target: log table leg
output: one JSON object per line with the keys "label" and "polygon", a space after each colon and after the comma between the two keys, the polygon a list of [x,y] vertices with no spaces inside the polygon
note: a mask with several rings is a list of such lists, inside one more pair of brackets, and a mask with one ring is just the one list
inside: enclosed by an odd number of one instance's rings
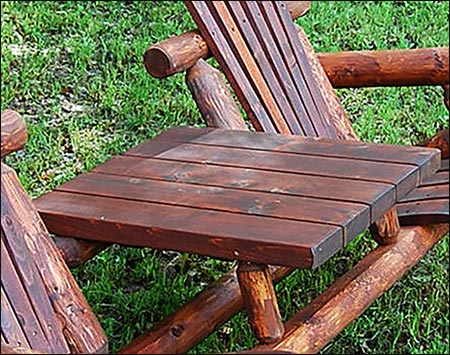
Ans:
{"label": "log table leg", "polygon": [[396,208],[394,206],[388,211],[374,223],[370,226],[371,233],[376,242],[382,245],[388,245],[396,242],[398,235],[400,231],[400,225],[398,217]]}
{"label": "log table leg", "polygon": [[246,262],[240,262],[237,269],[237,274],[243,300],[249,316],[250,324],[255,335],[261,344],[268,344],[276,342],[280,340],[284,333],[284,327],[280,315],[271,275],[267,265],[258,264]]}

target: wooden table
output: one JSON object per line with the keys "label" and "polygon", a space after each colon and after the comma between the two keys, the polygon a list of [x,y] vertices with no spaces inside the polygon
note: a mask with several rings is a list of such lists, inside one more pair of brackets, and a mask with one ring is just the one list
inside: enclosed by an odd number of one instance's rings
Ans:
{"label": "wooden table", "polygon": [[324,262],[391,208],[398,200],[439,167],[441,154],[435,149],[306,138],[263,133],[178,127],[174,128],[99,166],[92,171],[81,175],[36,200],[37,207],[50,231],[56,234],[136,246],[145,246],[207,255],[220,258],[314,269]]}

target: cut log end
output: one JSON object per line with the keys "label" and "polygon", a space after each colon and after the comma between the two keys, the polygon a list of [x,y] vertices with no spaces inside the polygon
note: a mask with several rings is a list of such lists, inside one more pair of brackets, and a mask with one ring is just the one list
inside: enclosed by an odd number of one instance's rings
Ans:
{"label": "cut log end", "polygon": [[23,118],[16,112],[12,110],[6,110],[1,113],[1,158],[13,152],[21,149],[26,143],[28,138],[28,134],[26,124]]}
{"label": "cut log end", "polygon": [[159,47],[153,46],[148,49],[144,54],[144,59],[145,67],[150,75],[156,78],[163,78],[169,76],[173,72],[173,64],[169,58],[169,54],[163,49]]}

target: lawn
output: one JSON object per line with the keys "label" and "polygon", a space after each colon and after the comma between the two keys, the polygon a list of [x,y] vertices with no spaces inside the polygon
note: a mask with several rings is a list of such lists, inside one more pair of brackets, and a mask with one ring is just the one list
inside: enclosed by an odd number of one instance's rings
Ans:
{"label": "lawn", "polygon": [[[142,62],[142,55],[148,46],[173,34],[180,34],[195,27],[182,2],[152,1],[1,1],[1,109],[16,109],[26,119],[30,137],[26,148],[8,157],[5,161],[17,170],[22,183],[32,197],[40,196],[64,182],[174,125],[204,125],[181,74],[162,80],[154,79],[147,74]],[[112,351],[116,350],[178,308],[209,284],[233,267],[233,263],[191,255],[147,249],[137,249],[114,246],[73,271],[109,338]],[[405,276],[323,349],[321,353],[449,353],[449,249],[447,236]],[[317,51],[361,50],[449,46],[449,3],[445,1],[361,1],[328,2],[313,2],[310,13],[299,20]],[[448,126],[448,113],[443,104],[442,88],[437,87],[341,89],[338,94],[360,137],[368,141],[398,144],[414,144]],[[283,318],[287,318],[316,296],[375,246],[367,234],[363,234],[316,271],[297,271],[277,286]],[[254,345],[244,313],[240,313],[193,349],[191,353],[234,351]]]}

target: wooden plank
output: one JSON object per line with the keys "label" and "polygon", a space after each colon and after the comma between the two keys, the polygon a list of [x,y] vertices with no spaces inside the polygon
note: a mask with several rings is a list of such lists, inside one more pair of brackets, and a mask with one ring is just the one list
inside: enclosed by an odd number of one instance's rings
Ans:
{"label": "wooden plank", "polygon": [[440,199],[444,199],[449,197],[449,187],[448,183],[446,184],[435,185],[427,186],[422,186],[418,187],[413,190],[400,200],[400,202],[411,202],[425,200]]}
{"label": "wooden plank", "polygon": [[326,120],[325,125],[328,127],[333,127],[333,131],[335,131],[338,139],[351,140],[359,140],[341,104],[337,95],[332,86],[330,81],[327,76],[321,63],[302,28],[296,25],[297,35],[305,53],[308,57],[312,72],[316,82],[317,87],[326,99],[327,107],[329,114],[325,116]]}
{"label": "wooden plank", "polygon": [[271,192],[261,192],[249,191],[231,188],[211,187],[172,182],[116,176],[111,175],[86,173],[56,189],[59,191],[79,193],[138,201],[148,202],[210,210],[294,220],[339,226],[343,229],[344,243],[346,243],[363,231],[373,222],[370,218],[370,207],[364,204],[360,204],[285,195]]}
{"label": "wooden plank", "polygon": [[[294,89],[290,91],[290,95],[297,101],[303,102],[306,109],[306,113],[298,112],[297,118],[301,126],[305,128],[306,136],[324,136],[332,138],[336,138],[336,133],[329,127],[324,126],[321,117],[323,113],[317,103],[318,98],[312,96],[309,89],[310,83],[314,79],[313,76],[306,74],[297,58],[291,45],[292,40],[299,42],[296,34],[292,33],[286,32],[286,26],[283,22],[283,18],[279,16],[272,1],[267,1],[258,3],[262,16],[257,20],[262,23],[261,19],[264,18],[264,23],[270,27],[270,33],[266,35],[277,43],[271,49],[272,52],[277,52],[281,55],[291,77],[295,84]],[[303,65],[310,65],[309,60],[300,62]],[[284,66],[279,67],[278,64],[275,70],[280,71]],[[296,38],[291,39],[292,35]],[[308,126],[312,128],[307,130]]]}
{"label": "wooden plank", "polygon": [[423,174],[422,179],[425,179],[436,171],[441,165],[439,150],[435,149],[413,146],[407,146],[383,144],[361,142],[355,141],[337,141],[332,139],[290,136],[284,135],[253,132],[230,131],[225,129],[214,131],[207,135],[201,137],[192,141],[191,144],[202,144],[215,146],[234,147],[259,150],[268,150],[282,152],[329,157],[339,157],[382,162],[414,165],[420,167]]}
{"label": "wooden plank", "polygon": [[396,204],[399,218],[401,225],[428,225],[438,223],[448,223],[449,219],[449,191],[448,168],[448,159],[442,161],[441,167],[438,173],[433,175],[418,187],[413,190]]}
{"label": "wooden plank", "polygon": [[[212,16],[229,42],[233,44],[232,49],[238,57],[246,71],[249,79],[253,84],[253,88],[261,98],[262,105],[265,105],[272,121],[277,129],[277,132],[287,134],[292,133],[287,124],[283,113],[284,107],[280,107],[275,100],[276,93],[273,93],[262,72],[258,66],[251,50],[246,43],[240,32],[236,30],[238,26],[233,19],[231,14],[227,8],[224,2],[216,1],[218,2],[206,2]],[[226,57],[229,56],[229,52],[221,54]]]}
{"label": "wooden plank", "polygon": [[204,128],[182,127],[173,127],[155,137],[151,139],[146,140],[140,144],[135,147],[130,149],[127,153],[132,154],[139,154],[144,151],[149,155],[155,155],[170,149],[180,144],[178,142],[189,142],[204,135],[207,135],[215,130],[212,128]]}
{"label": "wooden plank", "polygon": [[446,159],[441,161],[441,166],[438,171],[449,171],[449,159]]}
{"label": "wooden plank", "polygon": [[[203,35],[208,42],[211,51],[227,76],[233,89],[237,94],[255,129],[274,132],[278,132],[277,131],[267,112],[265,107],[254,90],[238,58],[235,57],[228,41],[212,16],[207,6],[206,2],[192,1],[185,1],[186,6],[199,27]],[[226,60],[222,53],[228,53]]]}
{"label": "wooden plank", "polygon": [[295,154],[249,150],[237,148],[228,148],[183,144],[171,150],[155,156],[164,159],[176,161],[197,162],[207,165],[231,166],[245,168],[250,168],[283,172],[289,172],[324,176],[345,178],[353,180],[361,180],[396,184],[397,198],[401,198],[418,184],[419,168],[417,167],[380,162],[361,161],[357,163],[352,159],[320,157]]}
{"label": "wooden plank", "polygon": [[[1,321],[2,341],[6,341],[7,343],[15,346],[19,346],[30,347],[30,345],[22,327],[23,326],[19,323],[19,319],[14,310],[9,300],[5,291],[2,282],[1,289]],[[2,268],[3,266],[3,257],[2,259]]]}
{"label": "wooden plank", "polygon": [[[334,177],[324,177],[282,172],[267,171],[245,168],[226,167],[191,163],[184,163],[180,166],[175,166],[172,161],[156,159],[149,159],[131,156],[116,156],[106,163],[95,168],[92,172],[127,176],[131,178],[145,178],[169,181],[176,181],[188,184],[230,188],[253,191],[269,191],[291,196],[300,196],[366,204],[372,208],[371,216],[372,220],[379,218],[387,209],[395,203],[395,187],[391,184],[386,184],[366,181],[342,179]],[[334,188],[338,185],[339,189]]]}
{"label": "wooden plank", "polygon": [[[3,302],[7,302],[8,306],[12,312],[8,311],[9,315],[4,321],[8,323],[3,324],[3,314],[2,317],[2,330],[9,341],[19,346],[28,346],[32,348],[44,351],[52,351],[52,347],[44,330],[47,326],[42,316],[42,312],[49,312],[49,309],[45,310],[46,303],[41,305],[41,313],[35,311],[36,303],[31,300],[26,285],[31,282],[29,278],[24,280],[18,274],[7,248],[5,238],[2,232],[1,254],[2,266],[2,312],[3,310]],[[53,325],[55,325],[55,319],[53,318]],[[17,321],[17,326],[12,325]],[[50,321],[52,321],[52,315],[50,315]],[[25,336],[26,342],[22,341]],[[17,339],[13,341],[10,339]]]}
{"label": "wooden plank", "polygon": [[236,259],[274,264],[286,264],[301,267],[315,267],[323,262],[342,247],[342,233],[341,228],[326,225],[264,217],[203,210],[191,208],[133,201],[86,195],[65,193],[56,191],[49,195],[45,195],[34,201],[50,231],[60,235],[68,235],[87,239],[102,240],[136,246],[142,246],[196,253],[234,260]]}
{"label": "wooden plank", "polygon": [[397,204],[397,210],[400,222],[402,226],[415,225],[428,225],[440,223],[449,223],[449,201],[448,197],[441,199],[434,199],[417,201],[407,202]]}
{"label": "wooden plank", "polygon": [[[258,7],[255,2],[250,1],[248,2],[224,2],[233,17],[235,22],[236,28],[246,43],[262,75],[278,106],[282,110],[283,118],[289,127],[291,132],[295,134],[305,135],[316,135],[313,128],[310,123],[309,126],[301,127],[297,120],[297,115],[293,108],[293,104],[302,102],[300,100],[289,98],[290,94],[288,88],[284,87],[281,83],[274,66],[269,57],[270,53],[262,38],[271,38],[266,24],[262,22]],[[307,114],[304,108],[298,105],[300,112],[306,116]],[[271,51],[277,52],[275,43],[272,43]],[[259,22],[253,19],[252,15],[259,16]],[[255,23],[259,23],[260,27],[254,31]],[[255,74],[250,70],[250,75]],[[252,10],[257,12],[252,14]],[[282,64],[280,59],[278,64]]]}
{"label": "wooden plank", "polygon": [[[332,126],[327,124],[330,119],[328,116],[329,114],[327,102],[322,92],[316,82],[313,82],[314,74],[309,57],[310,53],[305,50],[303,45],[296,34],[296,30],[293,22],[289,15],[285,3],[273,1],[267,4],[268,7],[272,6],[278,15],[286,33],[291,47],[293,51],[301,72],[304,78],[313,103],[317,108],[319,115],[314,121],[318,135],[332,138],[336,138],[336,131],[332,129]],[[326,76],[323,76],[322,80],[328,80]]]}
{"label": "wooden plank", "polygon": [[444,184],[449,182],[449,171],[440,171],[434,174],[433,174],[423,181],[421,182],[421,186],[430,186],[440,184]]}
{"label": "wooden plank", "polygon": [[250,1],[248,2],[242,2],[245,11],[253,27],[266,55],[269,59],[271,63],[271,69],[277,77],[278,82],[282,86],[291,105],[295,113],[295,119],[291,120],[286,115],[285,118],[291,129],[294,134],[307,135],[315,135],[314,128],[310,121],[306,120],[303,125],[298,123],[298,116],[308,118],[308,114],[301,97],[293,94],[297,89],[297,83],[292,78],[290,74],[289,64],[293,67],[293,63],[288,63],[282,58],[281,53],[277,48],[277,45],[267,24],[265,21],[261,21],[262,15],[259,8],[255,2]]}

